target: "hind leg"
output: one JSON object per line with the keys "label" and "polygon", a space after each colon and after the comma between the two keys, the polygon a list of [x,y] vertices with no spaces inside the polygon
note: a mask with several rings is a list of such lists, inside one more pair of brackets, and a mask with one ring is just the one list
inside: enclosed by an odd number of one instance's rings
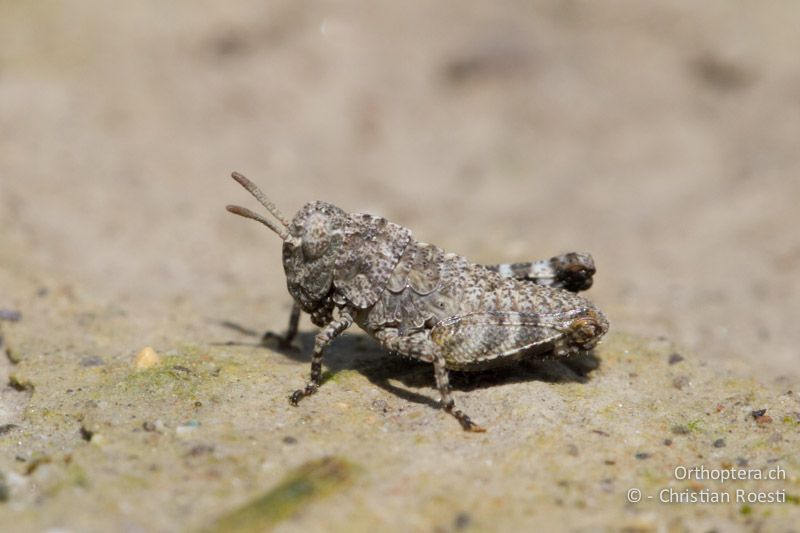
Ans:
{"label": "hind leg", "polygon": [[389,350],[433,364],[437,388],[441,398],[440,402],[443,409],[457,419],[464,430],[475,432],[485,432],[484,428],[473,422],[467,414],[460,410],[455,408],[455,403],[452,397],[448,372],[445,364],[445,360],[440,347],[431,341],[426,331],[406,336],[399,336],[396,329],[385,329],[375,333],[376,339]]}

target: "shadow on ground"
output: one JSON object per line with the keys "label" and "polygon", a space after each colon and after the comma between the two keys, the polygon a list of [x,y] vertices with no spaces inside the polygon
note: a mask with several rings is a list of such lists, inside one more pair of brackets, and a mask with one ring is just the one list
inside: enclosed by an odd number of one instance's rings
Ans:
{"label": "shadow on ground", "polygon": [[[345,334],[335,340],[326,350],[324,362],[327,371],[323,375],[323,383],[339,372],[347,370],[358,372],[375,385],[407,401],[438,407],[436,398],[394,385],[391,381],[399,381],[404,386],[416,389],[435,388],[434,374],[431,365],[386,351],[373,340],[365,335],[351,335]],[[590,379],[589,374],[600,366],[600,360],[593,352],[560,360],[538,358],[512,364],[506,367],[472,372],[450,371],[450,382],[453,390],[468,391],[517,382],[540,381],[551,383],[585,383]],[[220,344],[229,345],[250,346],[272,350],[294,361],[309,363],[314,344],[315,334],[311,332],[299,332],[291,348],[280,348],[274,340],[262,342],[263,333],[230,321],[224,320],[218,323],[228,329],[253,338],[252,342],[228,341]]]}

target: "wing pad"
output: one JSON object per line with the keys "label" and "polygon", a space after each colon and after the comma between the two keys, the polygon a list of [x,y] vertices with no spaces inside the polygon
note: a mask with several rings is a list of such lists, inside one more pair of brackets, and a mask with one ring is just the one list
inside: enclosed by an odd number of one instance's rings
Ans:
{"label": "wing pad", "polygon": [[464,370],[479,369],[493,366],[493,362],[500,364],[506,364],[510,358],[515,359],[531,353],[544,352],[552,349],[555,344],[563,338],[575,313],[552,315],[544,315],[514,312],[478,312],[465,315],[454,316],[441,321],[431,330],[431,338],[442,350],[449,368]]}

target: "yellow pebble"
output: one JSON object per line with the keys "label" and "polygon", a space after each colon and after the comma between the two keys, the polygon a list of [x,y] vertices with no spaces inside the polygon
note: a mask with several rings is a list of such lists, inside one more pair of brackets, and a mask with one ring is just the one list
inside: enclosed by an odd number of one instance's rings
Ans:
{"label": "yellow pebble", "polygon": [[148,346],[141,350],[135,358],[135,366],[137,370],[141,370],[150,368],[160,364],[161,358],[153,348]]}

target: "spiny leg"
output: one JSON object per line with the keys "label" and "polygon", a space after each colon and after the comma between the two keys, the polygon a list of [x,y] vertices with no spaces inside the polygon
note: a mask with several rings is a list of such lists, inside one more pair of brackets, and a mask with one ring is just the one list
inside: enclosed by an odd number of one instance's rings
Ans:
{"label": "spiny leg", "polygon": [[441,405],[444,410],[454,416],[459,422],[464,430],[475,432],[485,432],[484,428],[473,422],[469,416],[461,410],[455,409],[455,403],[452,397],[449,382],[449,378],[444,359],[439,347],[431,341],[427,332],[416,333],[408,336],[399,336],[396,329],[385,329],[375,334],[377,340],[389,350],[433,364],[437,388],[441,397]]}
{"label": "spiny leg", "polygon": [[278,347],[282,349],[292,349],[292,342],[296,336],[298,329],[299,320],[301,312],[300,306],[295,302],[293,305],[290,315],[288,327],[284,335],[280,335],[270,331],[264,333],[261,340],[261,344],[267,346],[270,340],[275,339],[278,343]]}
{"label": "spiny leg", "polygon": [[437,387],[440,393],[442,406],[445,411],[453,415],[459,422],[464,430],[475,432],[485,432],[485,429],[472,421],[468,415],[459,409],[455,409],[455,403],[452,397],[448,372],[445,366],[445,361],[442,355],[437,351],[433,359],[434,370]]}
{"label": "spiny leg", "polygon": [[589,289],[592,285],[596,270],[592,256],[587,253],[579,253],[573,252],[553,257],[549,259],[530,262],[508,264],[490,265],[486,266],[487,269],[497,272],[504,276],[523,280],[527,280],[537,284],[563,289],[573,292],[578,292]]}
{"label": "spiny leg", "polygon": [[346,310],[342,310],[338,319],[333,320],[316,335],[314,349],[312,356],[310,379],[304,389],[296,390],[290,397],[290,401],[293,405],[297,405],[301,399],[314,393],[318,390],[320,383],[323,356],[323,352],[326,346],[336,337],[347,329],[353,322],[353,318],[350,312]]}

